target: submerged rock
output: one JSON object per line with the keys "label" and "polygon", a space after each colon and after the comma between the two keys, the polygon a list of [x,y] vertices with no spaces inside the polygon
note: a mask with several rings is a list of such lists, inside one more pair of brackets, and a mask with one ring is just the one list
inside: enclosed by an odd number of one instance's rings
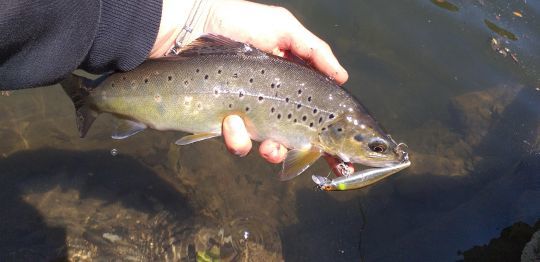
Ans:
{"label": "submerged rock", "polygon": [[494,125],[495,122],[501,117],[508,105],[513,102],[522,87],[512,87],[504,86],[495,88],[467,93],[456,97],[451,100],[450,108],[455,117],[466,142],[471,146],[475,146],[480,144]]}
{"label": "submerged rock", "polygon": [[524,262],[536,262],[540,261],[540,229],[533,234],[533,235],[531,239],[525,246],[522,252],[521,257],[521,261]]}
{"label": "submerged rock", "polygon": [[[533,227],[523,222],[517,222],[511,226],[503,229],[499,237],[491,240],[488,244],[480,246],[475,246],[472,248],[463,252],[464,261],[518,261],[523,257],[522,252],[527,242],[531,241],[534,232],[540,229],[540,221],[539,219]],[[527,251],[527,255],[530,255],[529,251]],[[534,260],[524,260],[527,261],[536,261]],[[536,250],[536,254],[538,254],[538,250]]]}

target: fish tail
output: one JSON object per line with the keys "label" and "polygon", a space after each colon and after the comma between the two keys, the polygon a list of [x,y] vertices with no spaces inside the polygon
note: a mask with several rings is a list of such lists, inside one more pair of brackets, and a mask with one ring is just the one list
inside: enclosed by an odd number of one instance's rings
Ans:
{"label": "fish tail", "polygon": [[63,88],[66,93],[71,99],[74,105],[76,113],[76,122],[78,129],[80,137],[83,138],[86,134],[92,124],[100,113],[92,109],[88,101],[91,89],[95,87],[92,80],[87,79],[73,74],[71,74],[68,78],[62,81],[61,84]]}

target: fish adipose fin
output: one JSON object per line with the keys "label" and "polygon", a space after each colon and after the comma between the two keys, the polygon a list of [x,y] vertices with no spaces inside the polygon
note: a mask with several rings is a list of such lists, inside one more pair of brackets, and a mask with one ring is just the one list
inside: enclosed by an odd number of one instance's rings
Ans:
{"label": "fish adipose fin", "polygon": [[146,129],[147,127],[146,125],[141,123],[129,120],[119,120],[117,123],[116,128],[111,138],[116,139],[124,139],[134,135]]}
{"label": "fish adipose fin", "polygon": [[220,136],[222,134],[216,133],[198,133],[196,134],[188,135],[181,138],[174,143],[177,145],[186,145],[197,142],[216,137]]}
{"label": "fish adipose fin", "polygon": [[286,158],[283,163],[283,168],[279,175],[280,180],[284,181],[289,180],[299,175],[304,171],[317,160],[319,159],[322,154],[320,149],[314,147],[310,149],[304,150],[295,149],[288,152]]}
{"label": "fish adipose fin", "polygon": [[72,74],[67,78],[60,83],[66,93],[71,99],[75,107],[76,113],[76,122],[78,129],[80,137],[83,138],[86,134],[92,124],[100,113],[90,108],[87,102],[88,97],[90,93],[95,87],[101,83],[106,76],[101,77],[95,80],[92,80]]}

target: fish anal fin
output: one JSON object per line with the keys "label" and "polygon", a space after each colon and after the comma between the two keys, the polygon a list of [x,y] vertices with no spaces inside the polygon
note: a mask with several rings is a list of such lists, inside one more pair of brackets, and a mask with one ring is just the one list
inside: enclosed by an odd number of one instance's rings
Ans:
{"label": "fish anal fin", "polygon": [[284,181],[289,180],[299,175],[307,169],[311,165],[317,160],[319,159],[322,154],[321,150],[315,147],[308,149],[294,149],[289,151],[286,158],[283,163],[283,167],[279,175],[280,180]]}
{"label": "fish anal fin", "polygon": [[198,133],[190,135],[185,136],[179,139],[174,143],[177,145],[186,145],[201,141],[220,136],[222,134],[218,133],[209,132],[205,133]]}
{"label": "fish anal fin", "polygon": [[116,127],[115,131],[111,137],[114,139],[124,139],[134,135],[144,130],[147,126],[144,124],[137,122],[129,120],[124,119],[118,121]]}

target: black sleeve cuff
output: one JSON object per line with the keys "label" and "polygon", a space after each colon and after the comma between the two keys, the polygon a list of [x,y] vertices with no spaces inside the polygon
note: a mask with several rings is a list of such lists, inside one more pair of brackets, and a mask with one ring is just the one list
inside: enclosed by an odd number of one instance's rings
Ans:
{"label": "black sleeve cuff", "polygon": [[89,52],[80,68],[93,73],[103,73],[109,71],[118,70],[125,71],[133,69],[143,62],[147,57],[152,48],[158,33],[161,18],[162,0],[102,0],[101,14],[97,33]]}

